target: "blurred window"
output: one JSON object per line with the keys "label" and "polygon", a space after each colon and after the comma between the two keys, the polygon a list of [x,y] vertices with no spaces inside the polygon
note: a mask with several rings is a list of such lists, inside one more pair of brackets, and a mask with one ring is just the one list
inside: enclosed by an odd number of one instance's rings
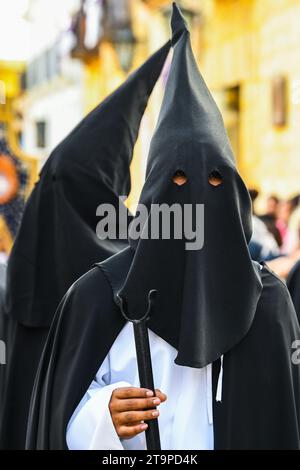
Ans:
{"label": "blurred window", "polygon": [[277,127],[281,127],[287,125],[287,94],[288,86],[286,77],[282,76],[277,76],[272,79],[272,111],[273,125]]}
{"label": "blurred window", "polygon": [[60,65],[59,58],[59,53],[58,44],[55,44],[48,50],[46,54],[47,74],[47,79],[50,80],[59,74],[60,71],[59,66]]}
{"label": "blurred window", "polygon": [[30,89],[36,86],[40,85],[53,78],[61,73],[59,47],[59,43],[55,43],[52,47],[47,50],[37,57],[28,65],[27,70],[25,75],[22,79],[22,89]]}
{"label": "blurred window", "polygon": [[39,148],[45,148],[46,146],[46,141],[47,125],[45,121],[37,121],[36,124],[36,146]]}
{"label": "blurred window", "polygon": [[105,18],[106,26],[108,29],[117,30],[120,28],[129,27],[131,26],[131,19],[130,8],[128,0],[105,0],[104,3],[104,12],[106,13]]}
{"label": "blurred window", "polygon": [[1,105],[6,103],[6,89],[5,82],[1,80],[0,81],[0,103]]}

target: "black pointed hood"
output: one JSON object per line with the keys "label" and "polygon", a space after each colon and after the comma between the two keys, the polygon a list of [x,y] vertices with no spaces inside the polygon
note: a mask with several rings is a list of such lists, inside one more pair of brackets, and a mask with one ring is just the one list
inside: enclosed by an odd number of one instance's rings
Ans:
{"label": "black pointed hood", "polygon": [[109,96],[81,121],[53,152],[42,171],[42,175],[51,168],[51,173],[56,175],[56,178],[67,176],[73,171],[78,171],[80,166],[85,171],[98,178],[118,195],[128,195],[130,191],[130,173],[129,169],[133,154],[133,150],[138,136],[141,121],[150,96],[160,74],[170,47],[169,41],[138,69],[114,92]]}
{"label": "black pointed hood", "polygon": [[[148,326],[178,350],[177,364],[195,367],[202,367],[216,360],[236,345],[248,332],[254,317],[262,286],[259,266],[251,262],[247,244],[251,237],[251,204],[248,192],[236,168],[234,158],[221,115],[197,67],[190,44],[190,36],[178,7],[174,4],[172,20],[174,53],[158,123],[150,147],[145,184],[139,201],[151,211],[144,229],[143,238],[133,239],[133,229],[130,233],[130,243],[135,252],[132,264],[120,294],[126,302],[128,313],[134,317],[141,315],[147,310],[147,298],[149,290],[157,290],[156,300]],[[144,238],[154,219],[153,204],[179,205],[184,215],[184,205],[190,206],[194,222],[198,206],[204,208],[204,221],[200,221],[204,242],[200,249],[187,250],[187,234],[181,239],[176,239],[172,230],[170,239],[163,239],[161,229],[159,239]],[[179,170],[187,176],[187,182],[181,186],[174,183],[173,176]],[[221,184],[217,186],[211,185],[215,177]]]}
{"label": "black pointed hood", "polygon": [[171,45],[167,43],[128,78],[125,83],[107,98],[86,117],[76,127],[53,151],[40,174],[40,178],[27,202],[20,229],[11,254],[8,267],[6,309],[7,313],[25,325],[36,326],[46,326],[50,324],[60,299],[72,283],[96,262],[103,260],[127,246],[127,240],[99,240],[96,235],[96,227],[99,219],[96,215],[96,208],[103,203],[109,203],[118,208],[119,197],[128,195],[130,188],[130,165],[141,122],[149,97],[160,74]]}

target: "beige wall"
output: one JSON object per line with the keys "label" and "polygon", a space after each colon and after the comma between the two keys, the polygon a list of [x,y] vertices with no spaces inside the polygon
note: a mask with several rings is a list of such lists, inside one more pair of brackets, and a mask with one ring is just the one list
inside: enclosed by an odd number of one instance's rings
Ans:
{"label": "beige wall", "polygon": [[[205,48],[201,55],[202,72],[211,87],[217,90],[230,86],[241,85],[240,138],[240,151],[238,160],[241,173],[249,185],[258,187],[265,193],[276,192],[285,197],[300,191],[300,100],[295,91],[300,88],[300,57],[300,0],[209,0],[205,29]],[[287,100],[288,104],[288,124],[282,128],[274,127],[272,121],[272,78],[277,75],[287,76],[288,82]]]}

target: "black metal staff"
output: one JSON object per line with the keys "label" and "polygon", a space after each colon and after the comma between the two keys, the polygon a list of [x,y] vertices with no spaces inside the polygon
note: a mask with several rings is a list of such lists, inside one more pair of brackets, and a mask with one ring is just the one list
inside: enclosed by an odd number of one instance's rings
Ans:
{"label": "black metal staff", "polygon": [[[149,340],[148,330],[146,322],[149,318],[152,306],[154,296],[157,291],[152,289],[148,294],[148,307],[144,316],[138,319],[132,319],[124,310],[124,299],[117,293],[117,297],[122,315],[129,322],[133,324],[134,335],[140,386],[147,389],[152,390],[155,396],[155,391]],[[157,418],[154,420],[148,421],[148,427],[146,431],[146,442],[148,450],[161,450],[158,422]]]}

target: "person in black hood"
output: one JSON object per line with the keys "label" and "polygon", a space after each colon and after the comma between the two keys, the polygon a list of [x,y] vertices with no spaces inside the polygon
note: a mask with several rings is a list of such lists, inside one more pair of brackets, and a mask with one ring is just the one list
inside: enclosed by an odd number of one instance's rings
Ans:
{"label": "person in black hood", "polygon": [[[300,366],[293,359],[293,346],[300,337],[299,325],[286,286],[265,266],[251,260],[248,247],[251,236],[251,204],[249,194],[237,170],[221,115],[198,69],[191,49],[189,33],[180,11],[174,3],[172,19],[173,58],[158,123],[151,142],[145,182],[136,216],[130,226],[129,247],[96,266],[71,287],[60,304],[41,361],[34,388],[30,411],[26,445],[28,449],[144,449],[148,421],[158,419],[162,449],[299,449],[300,389]],[[126,318],[138,320],[151,306],[148,322],[152,362],[156,393],[140,387],[131,325],[120,312],[126,310]],[[169,230],[161,226],[156,234],[157,208],[171,210]],[[156,291],[155,301],[149,304],[153,291]],[[187,218],[177,219],[178,214]]]}
{"label": "person in black hood", "polygon": [[159,76],[170,47],[169,42],[128,78],[126,82],[107,98],[86,117],[75,128],[53,151],[42,170],[38,181],[27,203],[20,228],[9,260],[7,276],[6,303],[0,319],[1,335],[7,346],[7,365],[1,368],[0,448],[5,449],[21,449],[25,447],[25,438],[30,397],[39,360],[55,311],[63,295],[76,279],[97,263],[118,252],[128,245],[126,232],[124,237],[117,218],[116,232],[123,235],[113,240],[98,239],[96,233],[96,228],[99,218],[96,213],[97,206],[105,202],[119,208],[119,196],[128,196],[130,189],[130,164],[142,117],[150,95]]}

